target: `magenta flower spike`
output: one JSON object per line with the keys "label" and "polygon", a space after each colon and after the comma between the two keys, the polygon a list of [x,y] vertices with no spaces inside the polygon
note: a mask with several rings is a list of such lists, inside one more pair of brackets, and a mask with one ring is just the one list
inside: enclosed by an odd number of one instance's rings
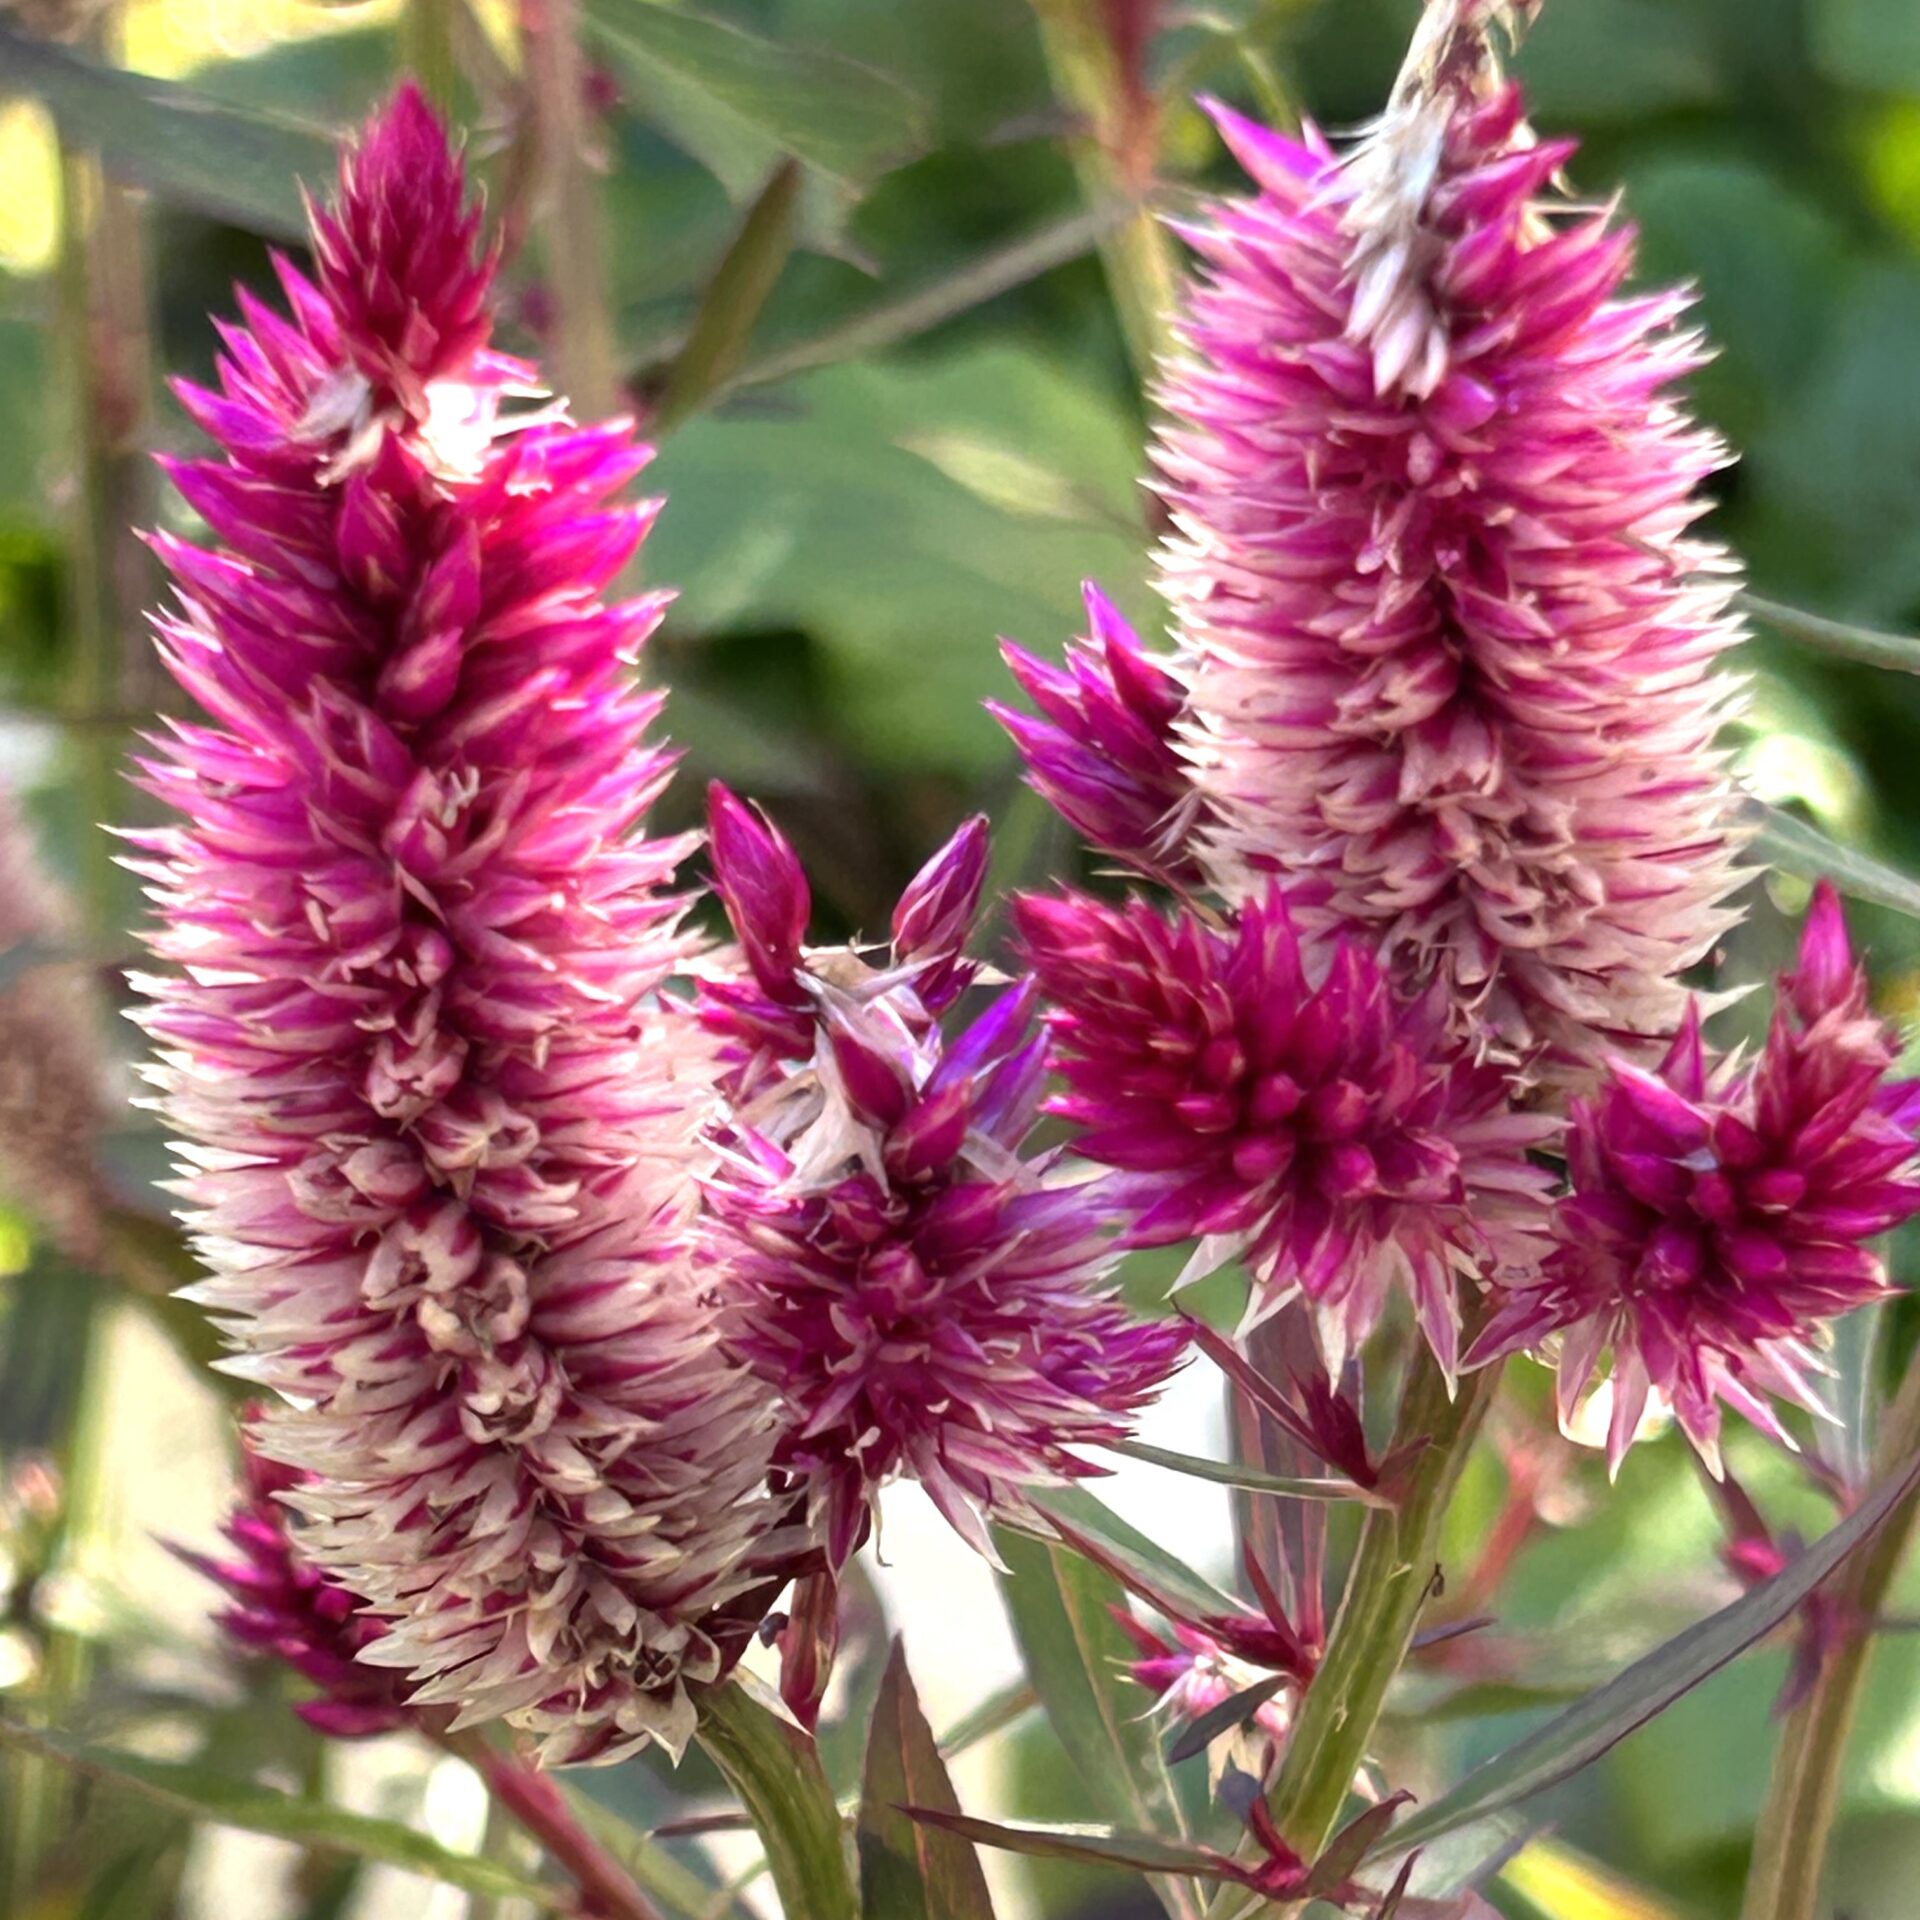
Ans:
{"label": "magenta flower spike", "polygon": [[[1099,1187],[1066,1179],[1057,1152],[1027,1152],[1047,1067],[1030,988],[1016,985],[949,1038],[939,1019],[974,975],[964,955],[986,869],[985,823],[971,821],[908,887],[894,916],[892,949],[877,966],[852,950],[806,951],[790,976],[705,992],[704,1016],[734,1061],[732,1120],[716,1135],[720,1165],[707,1181],[706,1248],[735,1351],[784,1408],[777,1465],[805,1489],[834,1567],[865,1537],[875,1490],[897,1475],[917,1479],[958,1533],[991,1558],[987,1516],[1021,1509],[1020,1489],[1097,1472],[1072,1449],[1121,1438],[1178,1361],[1186,1338],[1177,1322],[1139,1322],[1108,1296],[1115,1251]],[[720,790],[713,801],[715,878],[746,953],[789,952],[787,904],[804,896],[796,859],[772,827]]]}
{"label": "magenta flower spike", "polygon": [[1128,1209],[1130,1239],[1141,1246],[1201,1240],[1190,1277],[1241,1256],[1258,1286],[1257,1314],[1300,1294],[1310,1305],[1333,1372],[1372,1330],[1396,1284],[1405,1290],[1435,1355],[1451,1375],[1459,1359],[1458,1281],[1533,1274],[1541,1251],[1550,1178],[1527,1157],[1558,1131],[1552,1119],[1512,1109],[1505,1077],[1448,1038],[1440,993],[1404,1000],[1365,948],[1342,941],[1324,972],[1315,973],[1278,889],[1243,907],[1232,930],[1219,930],[1188,909],[1170,920],[1139,899],[1114,907],[1076,896],[1017,900],[1017,930],[1048,1005],[1064,1091],[1049,1107],[1077,1127],[1076,1151],[1119,1172],[1113,1191]]}
{"label": "magenta flower spike", "polygon": [[622,423],[579,429],[556,407],[508,413],[533,372],[487,347],[491,271],[455,152],[418,92],[404,88],[345,156],[333,206],[313,215],[318,284],[280,262],[288,317],[241,293],[242,323],[224,328],[219,391],[179,390],[221,453],[169,467],[212,540],[155,539],[176,580],[176,606],[158,620],[162,656],[209,720],[171,725],[143,772],[185,823],[136,838],[162,919],[151,946],[170,972],[144,983],[162,1108],[187,1142],[179,1191],[210,1278],[197,1292],[242,1350],[233,1367],[288,1401],[262,1421],[260,1450],[294,1469],[301,1555],[367,1603],[386,1630],[361,1654],[406,1674],[414,1702],[513,1720],[553,1763],[613,1758],[654,1736],[678,1749],[694,1723],[688,1687],[724,1673],[750,1624],[766,1527],[767,1424],[754,1383],[723,1356],[691,1271],[692,1158],[713,1072],[706,1038],[659,991],[689,950],[671,877],[686,847],[639,831],[670,762],[642,736],[660,701],[634,688],[629,665],[665,602],[603,600],[657,508],[615,500],[647,458]]}
{"label": "magenta flower spike", "polygon": [[1716,1473],[1723,1404],[1790,1446],[1775,1400],[1821,1412],[1818,1350],[1826,1322],[1887,1292],[1884,1262],[1868,1243],[1920,1211],[1915,1127],[1920,1125],[1920,1081],[1893,1080],[1894,1038],[1869,1009],[1865,973],[1854,961],[1836,894],[1823,882],[1806,923],[1796,972],[1783,978],[1768,1039],[1752,1064],[1711,1060],[1692,1011],[1656,1073],[1615,1062],[1600,1091],[1574,1104],[1569,1160],[1573,1189],[1555,1211],[1555,1245],[1537,1282],[1508,1292],[1469,1357],[1470,1364],[1556,1338],[1563,1423],[1611,1353],[1610,1465],[1616,1469],[1656,1393]]}
{"label": "magenta flower spike", "polygon": [[1432,0],[1387,113],[1344,158],[1310,131],[1298,142],[1214,107],[1215,122],[1256,186],[1251,197],[1220,202],[1187,236],[1202,259],[1162,396],[1172,418],[1156,457],[1175,528],[1161,556],[1190,698],[1182,728],[1212,820],[1202,854],[1229,900],[1254,901],[1275,872],[1289,879],[1304,933],[1364,929],[1408,980],[1442,979],[1455,1025],[1562,1074],[1672,1034],[1685,1000],[1677,975],[1708,952],[1734,917],[1723,904],[1740,879],[1731,790],[1715,739],[1732,695],[1714,659],[1738,639],[1732,560],[1694,529],[1724,448],[1685,416],[1671,389],[1704,355],[1679,293],[1622,296],[1633,233],[1555,186],[1572,144],[1535,138],[1490,49],[1495,0]]}
{"label": "magenta flower spike", "polygon": [[987,702],[1022,754],[1030,783],[1090,844],[1148,874],[1179,885],[1199,877],[1189,845],[1200,801],[1175,736],[1184,693],[1168,659],[1152,653],[1097,586],[1084,585],[1089,637],[1069,644],[1063,667],[1052,667],[1008,642],[1002,653],[1016,681],[1041,712],[1035,717]]}
{"label": "magenta flower spike", "polygon": [[415,1724],[420,1716],[409,1710],[401,1677],[387,1669],[362,1663],[358,1655],[381,1636],[381,1624],[364,1613],[361,1601],[302,1559],[289,1532],[290,1514],[278,1496],[301,1484],[305,1476],[262,1455],[250,1430],[256,1413],[242,1426],[243,1495],[223,1525],[234,1556],[223,1559],[175,1547],[176,1555],[224,1589],[230,1602],[217,1618],[228,1637],[246,1653],[276,1658],[315,1686],[318,1697],[298,1703],[293,1710],[317,1730],[337,1738],[353,1738],[394,1731]]}

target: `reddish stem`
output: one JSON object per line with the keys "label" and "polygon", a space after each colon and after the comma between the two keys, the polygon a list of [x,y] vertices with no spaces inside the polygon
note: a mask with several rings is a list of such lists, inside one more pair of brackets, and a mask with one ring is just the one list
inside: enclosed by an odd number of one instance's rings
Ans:
{"label": "reddish stem", "polygon": [[479,1770],[491,1795],[533,1836],[579,1888],[581,1920],[662,1920],[662,1916],[621,1865],[580,1824],[554,1780],[483,1740],[446,1740],[445,1745]]}

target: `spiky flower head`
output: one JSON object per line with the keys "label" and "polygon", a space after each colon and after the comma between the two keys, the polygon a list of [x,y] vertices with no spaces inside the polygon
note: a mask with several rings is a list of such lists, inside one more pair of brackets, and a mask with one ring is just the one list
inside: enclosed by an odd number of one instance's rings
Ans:
{"label": "spiky flower head", "polygon": [[1555,1211],[1555,1247],[1538,1282],[1508,1292],[1468,1359],[1472,1363],[1557,1337],[1561,1418],[1566,1421],[1609,1354],[1612,1397],[1608,1458],[1616,1468],[1656,1393],[1715,1471],[1723,1405],[1791,1445],[1774,1400],[1818,1410],[1819,1347],[1828,1321],[1885,1293],[1885,1264],[1870,1242],[1920,1211],[1915,1127],[1920,1124],[1920,1082],[1893,1079],[1894,1039],[1869,1008],[1865,972],[1854,960],[1836,894],[1823,883],[1809,913],[1795,972],[1783,978],[1767,1040],[1752,1062],[1712,1057],[1692,1009],[1657,1072],[1616,1061],[1600,1091],[1574,1104],[1569,1153],[1572,1190]]}
{"label": "spiky flower head", "polygon": [[381,1624],[367,1615],[360,1600],[304,1559],[292,1539],[289,1511],[279,1497],[302,1482],[304,1475],[261,1454],[248,1420],[242,1427],[242,1495],[222,1526],[233,1556],[208,1555],[175,1547],[177,1555],[225,1590],[229,1603],[217,1617],[222,1630],[246,1653],[276,1658],[315,1687],[318,1697],[296,1703],[295,1712],[319,1731],[342,1739],[395,1731],[418,1723],[420,1715],[408,1708],[400,1675],[361,1662],[358,1655],[381,1636]]}
{"label": "spiky flower head", "polygon": [[754,1384],[721,1353],[690,1270],[693,1154],[710,1074],[704,1038],[659,992],[687,949],[670,880],[684,847],[639,831],[669,762],[642,737],[659,701],[634,689],[629,666],[663,600],[603,600],[656,510],[614,499],[647,459],[623,424],[577,429],[558,410],[503,412],[533,372],[487,348],[490,275],[456,157],[427,105],[407,87],[347,153],[334,206],[314,216],[319,285],[280,262],[287,318],[242,293],[212,392],[182,384],[181,399],[221,451],[169,467],[214,540],[155,539],[176,580],[176,607],[158,620],[162,656],[210,720],[170,725],[143,772],[186,821],[136,838],[162,919],[152,949],[172,971],[145,983],[163,1110],[188,1143],[180,1188],[209,1279],[199,1293],[243,1351],[235,1366],[288,1401],[260,1424],[261,1451],[298,1469],[299,1552],[368,1603],[387,1629],[366,1651],[469,1720],[507,1714],[556,1762],[613,1757],[655,1735],[677,1746],[692,1729],[689,1685],[718,1677],[736,1654],[765,1546],[767,1427]]}
{"label": "spiky flower head", "polygon": [[709,996],[706,1019],[731,1043],[736,1102],[708,1188],[707,1243],[734,1350],[778,1398],[785,1412],[777,1463],[808,1489],[834,1566],[860,1542],[877,1487],[899,1474],[917,1479],[955,1529],[989,1555],[986,1515],[1019,1507],[1021,1488],[1095,1472],[1072,1449],[1124,1437],[1134,1411],[1164,1382],[1184,1343],[1174,1323],[1139,1323],[1108,1297],[1114,1255],[1098,1190],[1067,1178],[1057,1152],[1025,1153],[1047,1067],[1028,986],[1015,986],[950,1037],[940,1020],[974,973],[963,957],[986,867],[984,823],[970,822],[908,887],[894,916],[891,949],[874,964],[853,950],[803,951],[805,884],[790,848],[763,819],[716,793],[712,835],[716,877],[755,977],[751,987]]}
{"label": "spiky flower head", "polygon": [[987,705],[1012,737],[1026,765],[1030,784],[1092,845],[1148,875],[1179,883],[1198,877],[1189,844],[1199,800],[1174,735],[1184,696],[1168,660],[1149,651],[1118,610],[1092,582],[1084,585],[1089,637],[1069,645],[1063,667],[1052,667],[1008,642],[1002,653],[1013,676],[1041,713],[1030,717],[990,700]]}
{"label": "spiky flower head", "polygon": [[1322,969],[1305,952],[1284,894],[1269,888],[1224,928],[1187,909],[1170,918],[1140,899],[1113,906],[1081,897],[1019,899],[1016,926],[1048,1004],[1065,1090],[1051,1108],[1077,1126],[1077,1152],[1122,1172],[1114,1190],[1132,1210],[1130,1238],[1143,1245],[1201,1239],[1197,1271],[1242,1256],[1268,1310],[1299,1294],[1311,1305],[1332,1369],[1370,1333],[1395,1286],[1405,1290],[1435,1355],[1450,1372],[1459,1358],[1459,1283],[1534,1267],[1549,1181],[1527,1156],[1555,1132],[1551,1120],[1512,1109],[1504,1076],[1448,1037],[1441,993],[1403,998],[1366,948],[1342,940]]}
{"label": "spiky flower head", "polygon": [[1216,204],[1188,236],[1202,259],[1163,392],[1172,419],[1156,455],[1174,526],[1162,559],[1191,697],[1183,725],[1210,814],[1205,861],[1230,900],[1254,899],[1274,872],[1291,877],[1306,929],[1366,929],[1403,977],[1443,980],[1457,1030],[1575,1078],[1603,1051],[1671,1035],[1684,1003],[1677,975],[1708,952],[1731,918],[1722,903],[1738,880],[1731,792],[1715,739],[1729,699],[1713,660],[1738,637],[1728,555],[1693,531],[1723,449],[1681,411],[1671,389],[1703,356],[1677,293],[1622,296],[1633,233],[1553,185],[1572,146],[1536,138],[1493,58],[1488,0],[1433,0],[1387,113],[1344,158],[1310,131],[1298,142],[1215,108],[1215,119],[1257,190]]}

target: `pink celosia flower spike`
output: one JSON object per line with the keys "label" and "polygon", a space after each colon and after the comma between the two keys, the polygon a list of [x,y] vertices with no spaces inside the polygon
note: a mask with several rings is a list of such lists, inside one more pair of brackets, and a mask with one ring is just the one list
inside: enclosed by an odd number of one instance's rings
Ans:
{"label": "pink celosia flower spike", "polygon": [[1723,448],[1682,413],[1670,390],[1703,356],[1698,336],[1675,329],[1683,295],[1619,296],[1633,241],[1608,210],[1564,198],[1552,184],[1572,147],[1535,138],[1492,56],[1489,0],[1433,0],[1388,112],[1344,159],[1310,132],[1300,142],[1213,110],[1257,192],[1218,204],[1189,237],[1203,260],[1163,395],[1172,419],[1156,456],[1175,525],[1162,559],[1191,697],[1184,725],[1213,822],[1204,854],[1229,899],[1254,899],[1274,871],[1296,878],[1302,929],[1369,928],[1404,976],[1445,980],[1459,1028],[1559,1072],[1673,1031],[1684,999],[1676,976],[1709,951],[1732,917],[1722,904],[1739,879],[1731,794],[1715,738],[1730,697],[1713,660],[1739,637],[1729,556],[1692,532]]}
{"label": "pink celosia flower spike", "polygon": [[703,990],[705,1020],[727,1045],[733,1115],[716,1134],[721,1163],[708,1182],[707,1250],[734,1349],[780,1400],[785,1418],[776,1464],[806,1489],[835,1567],[861,1542],[877,1487],[899,1474],[918,1479],[955,1529],[990,1556],[986,1516],[1020,1508],[1020,1488],[1096,1472],[1070,1449],[1125,1437],[1134,1412],[1165,1382],[1185,1343],[1177,1321],[1139,1322],[1108,1296],[1114,1261],[1107,1206],[1096,1187],[1062,1180],[1058,1151],[1023,1154],[1047,1071],[1028,986],[1013,987],[950,1038],[940,1019],[976,973],[964,956],[987,866],[984,822],[971,821],[908,887],[894,916],[891,951],[875,966],[855,950],[799,950],[795,915],[807,896],[794,853],[764,819],[718,789],[711,805],[715,876],[756,979]]}
{"label": "pink celosia flower spike", "polygon": [[654,1735],[678,1746],[693,1724],[687,1686],[725,1671],[751,1608],[769,1441],[754,1384],[723,1357],[690,1273],[691,1155],[704,1114],[707,1042],[658,992],[687,949],[669,882],[684,847],[636,832],[669,764],[642,736],[659,702],[633,688],[629,664],[663,602],[602,603],[657,505],[609,504],[647,459],[622,424],[579,430],[555,409],[509,418],[500,407],[533,373],[487,349],[489,273],[456,157],[428,107],[404,88],[344,159],[335,205],[313,216],[319,285],[281,263],[290,319],[241,294],[242,324],[226,327],[218,393],[182,385],[182,401],[225,453],[169,467],[219,544],[156,540],[177,581],[177,609],[158,621],[165,660],[212,722],[175,725],[144,772],[187,824],[139,838],[163,918],[152,948],[175,971],[145,984],[164,1108],[188,1141],[181,1191],[211,1280],[199,1291],[246,1355],[234,1365],[290,1401],[261,1424],[262,1451],[299,1469],[300,1552],[368,1603],[388,1628],[363,1654],[405,1671],[418,1701],[514,1719],[554,1762],[613,1757]]}
{"label": "pink celosia flower spike", "polygon": [[1193,1273],[1243,1256],[1260,1290],[1255,1312],[1270,1311],[1298,1293],[1308,1301],[1334,1372],[1371,1331],[1396,1283],[1404,1287],[1435,1355],[1451,1375],[1458,1359],[1460,1279],[1530,1276],[1536,1270],[1550,1178],[1528,1156],[1557,1132],[1553,1120],[1512,1109],[1504,1075],[1448,1037],[1440,992],[1403,1000],[1365,947],[1341,941],[1324,973],[1314,973],[1278,889],[1243,907],[1233,929],[1212,927],[1189,909],[1170,920],[1139,899],[1114,907],[1076,896],[1019,898],[1015,924],[1047,1003],[1065,1089],[1050,1108],[1078,1126],[1077,1151],[1122,1173],[1111,1191],[1128,1206],[1135,1245],[1202,1240]]}
{"label": "pink celosia flower spike", "polygon": [[1823,883],[1808,919],[1796,972],[1784,979],[1767,1042],[1753,1063],[1711,1060],[1692,1011],[1656,1074],[1616,1062],[1600,1092],[1574,1104],[1570,1157],[1573,1191],[1557,1208],[1555,1248],[1538,1283],[1508,1293],[1469,1357],[1470,1364],[1557,1337],[1561,1415],[1566,1421],[1610,1350],[1612,1401],[1609,1459],[1616,1468],[1656,1392],[1715,1470],[1723,1402],[1778,1439],[1789,1440],[1771,1398],[1819,1409],[1812,1382],[1825,1322],[1885,1293],[1885,1265],[1868,1243],[1920,1211],[1920,1081],[1891,1080],[1895,1042],[1869,1009],[1865,972],[1854,963],[1836,895]]}

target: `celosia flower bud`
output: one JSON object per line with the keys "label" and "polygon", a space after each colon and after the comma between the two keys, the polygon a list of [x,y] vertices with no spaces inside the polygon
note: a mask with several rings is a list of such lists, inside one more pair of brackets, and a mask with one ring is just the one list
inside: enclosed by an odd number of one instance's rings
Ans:
{"label": "celosia flower bud", "polygon": [[1140,900],[1113,907],[1080,897],[1019,899],[1016,924],[1048,1003],[1066,1090],[1050,1107],[1078,1127],[1077,1151],[1123,1173],[1117,1190],[1137,1212],[1129,1232],[1138,1245],[1202,1238],[1201,1269],[1240,1254],[1270,1306],[1299,1293],[1311,1304],[1333,1369],[1368,1335],[1396,1282],[1405,1288],[1436,1358],[1453,1370],[1461,1321],[1455,1281],[1535,1269],[1548,1180],[1527,1155],[1555,1132],[1551,1120],[1511,1110],[1503,1076],[1449,1039],[1438,994],[1403,1000],[1366,950],[1342,941],[1322,974],[1310,971],[1284,897],[1273,889],[1243,908],[1232,931],[1219,931],[1189,911],[1169,920]]}
{"label": "celosia flower bud", "polygon": [[678,1746],[693,1725],[688,1685],[716,1679],[736,1655],[766,1540],[767,1421],[755,1383],[724,1357],[690,1269],[694,1154],[711,1072],[703,1036],[659,992],[688,950],[670,880],[684,846],[637,834],[669,763],[642,735],[659,702],[633,689],[628,665],[663,601],[602,602],[655,510],[609,502],[646,461],[623,424],[577,430],[555,409],[515,419],[499,410],[531,373],[485,349],[490,280],[456,159],[418,93],[404,89],[347,156],[335,207],[315,215],[320,286],[281,264],[290,319],[242,296],[243,324],[224,329],[219,392],[181,391],[225,454],[170,469],[220,545],[157,541],[177,580],[178,610],[159,621],[164,657],[211,722],[175,725],[145,773],[187,822],[139,837],[164,921],[151,944],[175,972],[145,983],[165,1111],[189,1143],[181,1192],[210,1279],[199,1291],[244,1353],[234,1365],[292,1402],[262,1421],[261,1451],[298,1469],[299,1553],[365,1600],[387,1629],[361,1655],[406,1672],[416,1701],[515,1720],[553,1761],[611,1758],[654,1735]]}
{"label": "celosia flower bud", "polygon": [[803,1005],[805,997],[795,979],[812,908],[806,877],[792,849],[757,810],[744,804],[716,781],[708,789],[708,846],[715,890],[725,906],[755,980],[766,995],[783,1004]]}
{"label": "celosia flower bud", "polygon": [[1181,884],[1198,876],[1189,845],[1199,797],[1176,744],[1175,727],[1182,708],[1182,690],[1168,663],[1147,651],[1125,619],[1090,581],[1084,587],[1090,639],[1068,646],[1064,668],[1051,667],[1011,644],[1002,644],[1008,668],[1043,716],[1036,718],[987,702],[1020,749],[1032,785],[1089,843],[1146,873]]}
{"label": "celosia flower bud", "polygon": [[1571,146],[1536,140],[1491,57],[1487,0],[1434,0],[1387,114],[1344,160],[1310,132],[1299,143],[1216,108],[1215,119],[1258,191],[1218,205],[1189,236],[1205,262],[1181,326],[1187,352],[1168,367],[1159,467],[1175,525],[1163,561],[1190,696],[1184,730],[1213,822],[1203,848],[1214,881],[1234,902],[1256,899],[1272,873],[1295,877],[1303,931],[1365,929],[1403,978],[1443,980],[1455,1026],[1556,1071],[1586,1071],[1604,1051],[1670,1035],[1685,1001],[1677,976],[1709,951],[1732,918],[1722,903],[1738,881],[1732,795],[1715,738],[1730,697],[1713,659],[1738,638],[1730,558],[1692,530],[1723,448],[1686,418],[1669,390],[1704,356],[1697,336],[1674,329],[1684,296],[1619,294],[1632,262],[1631,232],[1552,188]]}
{"label": "celosia flower bud", "polygon": [[420,1717],[408,1709],[399,1675],[360,1662],[360,1652],[381,1636],[381,1624],[367,1615],[360,1600],[302,1559],[289,1534],[287,1510],[277,1496],[302,1483],[302,1474],[266,1458],[256,1447],[249,1422],[242,1427],[243,1496],[221,1529],[238,1557],[222,1559],[174,1547],[179,1557],[225,1589],[230,1603],[218,1617],[222,1629],[247,1653],[275,1657],[315,1686],[320,1697],[296,1704],[295,1712],[322,1733],[347,1738],[390,1732],[416,1723]]}
{"label": "celosia flower bud", "polygon": [[[971,822],[908,889],[894,922],[900,942],[879,969],[847,950],[808,953],[803,978],[812,1009],[810,1048],[759,1052],[754,1074],[736,1078],[733,1124],[716,1136],[721,1165],[708,1181],[707,1251],[735,1351],[785,1409],[777,1465],[807,1489],[835,1567],[860,1543],[875,1489],[898,1474],[917,1478],[963,1538],[990,1555],[985,1516],[1019,1506],[1019,1488],[1095,1472],[1070,1449],[1125,1436],[1131,1413],[1163,1383],[1184,1343],[1176,1323],[1139,1323],[1106,1296],[1114,1260],[1106,1209],[1095,1188],[1057,1183],[1056,1155],[1022,1156],[1046,1073],[1043,1044],[1033,1030],[1031,989],[1015,987],[949,1041],[934,1016],[970,973],[960,954],[985,868],[985,833]],[[707,1024],[745,1050],[770,1030],[763,1009],[722,985],[705,993]]]}
{"label": "celosia flower bud", "polygon": [[[1169,1623],[1170,1640],[1162,1638],[1124,1607],[1115,1607],[1112,1614],[1142,1656],[1128,1666],[1128,1676],[1154,1698],[1155,1712],[1178,1727],[1191,1725],[1268,1677],[1266,1671],[1233,1655],[1208,1634],[1179,1622]],[[1254,1707],[1245,1720],[1225,1730],[1209,1747],[1214,1772],[1231,1763],[1263,1780],[1285,1747],[1298,1697],[1298,1684],[1283,1685]]]}
{"label": "celosia flower bud", "polygon": [[1566,1422],[1609,1350],[1613,1394],[1608,1462],[1617,1468],[1653,1392],[1660,1395],[1710,1467],[1716,1468],[1722,1403],[1791,1445],[1770,1395],[1818,1410],[1813,1381],[1824,1323],[1885,1293],[1885,1266],[1870,1242],[1920,1211],[1915,1129],[1920,1123],[1920,1082],[1890,1079],[1897,1049],[1869,1008],[1864,970],[1854,963],[1836,894],[1823,883],[1807,920],[1796,972],[1783,979],[1768,1039],[1752,1064],[1710,1059],[1693,1009],[1656,1073],[1615,1062],[1600,1092],[1574,1104],[1569,1156],[1573,1190],[1555,1210],[1555,1246],[1538,1281],[1508,1293],[1470,1355],[1469,1364],[1558,1337],[1560,1414]]}

